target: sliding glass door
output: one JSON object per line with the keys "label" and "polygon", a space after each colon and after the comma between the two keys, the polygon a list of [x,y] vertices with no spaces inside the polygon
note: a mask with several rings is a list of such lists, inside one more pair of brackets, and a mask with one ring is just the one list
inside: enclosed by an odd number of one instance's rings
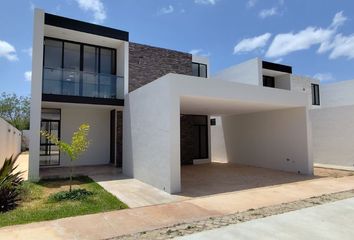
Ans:
{"label": "sliding glass door", "polygon": [[[40,166],[54,166],[60,164],[60,153],[59,148],[46,138],[41,135],[40,142]],[[45,131],[56,136],[60,140],[60,124],[61,126],[60,117],[60,109],[42,109],[41,131]]]}

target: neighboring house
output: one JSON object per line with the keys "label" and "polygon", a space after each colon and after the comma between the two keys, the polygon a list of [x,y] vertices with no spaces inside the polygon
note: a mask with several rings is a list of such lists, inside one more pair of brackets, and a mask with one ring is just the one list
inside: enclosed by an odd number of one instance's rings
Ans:
{"label": "neighboring house", "polygon": [[[123,173],[171,193],[179,192],[181,188],[181,165],[203,163],[215,161],[227,161],[305,174],[313,174],[311,142],[311,126],[309,120],[311,89],[318,81],[297,79],[288,66],[266,62],[256,59],[226,70],[214,78],[210,78],[208,59],[181,52],[129,42],[129,32],[122,31],[49,14],[35,9],[33,48],[30,155],[29,178],[38,181],[41,168],[68,166],[70,160],[38,133],[45,129],[70,142],[71,133],[83,122],[90,124],[90,149],[74,164],[85,165],[110,164],[122,168]],[[319,100],[319,95],[313,99]]]}

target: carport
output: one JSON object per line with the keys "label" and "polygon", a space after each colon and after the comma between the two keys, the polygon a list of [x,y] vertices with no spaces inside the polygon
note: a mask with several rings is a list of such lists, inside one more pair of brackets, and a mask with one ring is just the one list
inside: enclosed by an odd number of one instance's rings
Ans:
{"label": "carport", "polygon": [[203,115],[209,118],[215,118],[216,125],[210,126],[208,139],[209,145],[208,162],[215,161],[247,165],[304,174],[312,174],[313,170],[311,157],[307,104],[307,96],[303,93],[244,84],[175,74],[169,74],[130,93],[126,99],[123,115],[123,173],[170,193],[181,192],[180,114],[191,115]]}

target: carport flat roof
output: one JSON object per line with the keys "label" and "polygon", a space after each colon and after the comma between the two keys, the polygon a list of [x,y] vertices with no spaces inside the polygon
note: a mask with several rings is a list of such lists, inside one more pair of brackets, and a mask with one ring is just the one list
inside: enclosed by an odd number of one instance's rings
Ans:
{"label": "carport flat roof", "polygon": [[[155,93],[160,92],[169,92],[170,94],[162,96],[171,99],[176,96],[180,102],[180,112],[184,114],[226,115],[231,115],[251,113],[255,112],[276,110],[299,107],[306,107],[308,99],[305,93],[286,90],[246,84],[234,82],[218,80],[210,78],[203,78],[177,74],[168,74],[130,93],[133,95],[143,91],[150,91]],[[160,101],[165,101],[162,97]]]}

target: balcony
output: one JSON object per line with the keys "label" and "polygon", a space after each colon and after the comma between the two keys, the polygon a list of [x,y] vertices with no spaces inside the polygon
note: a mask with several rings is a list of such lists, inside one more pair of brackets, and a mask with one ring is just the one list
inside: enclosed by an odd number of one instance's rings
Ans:
{"label": "balcony", "polygon": [[77,71],[68,69],[56,68],[52,68],[44,67],[43,74],[43,80],[42,93],[45,94],[56,95],[73,96],[91,98],[114,99],[124,99],[124,78],[119,76],[107,74],[99,73],[93,73],[81,71]]}

